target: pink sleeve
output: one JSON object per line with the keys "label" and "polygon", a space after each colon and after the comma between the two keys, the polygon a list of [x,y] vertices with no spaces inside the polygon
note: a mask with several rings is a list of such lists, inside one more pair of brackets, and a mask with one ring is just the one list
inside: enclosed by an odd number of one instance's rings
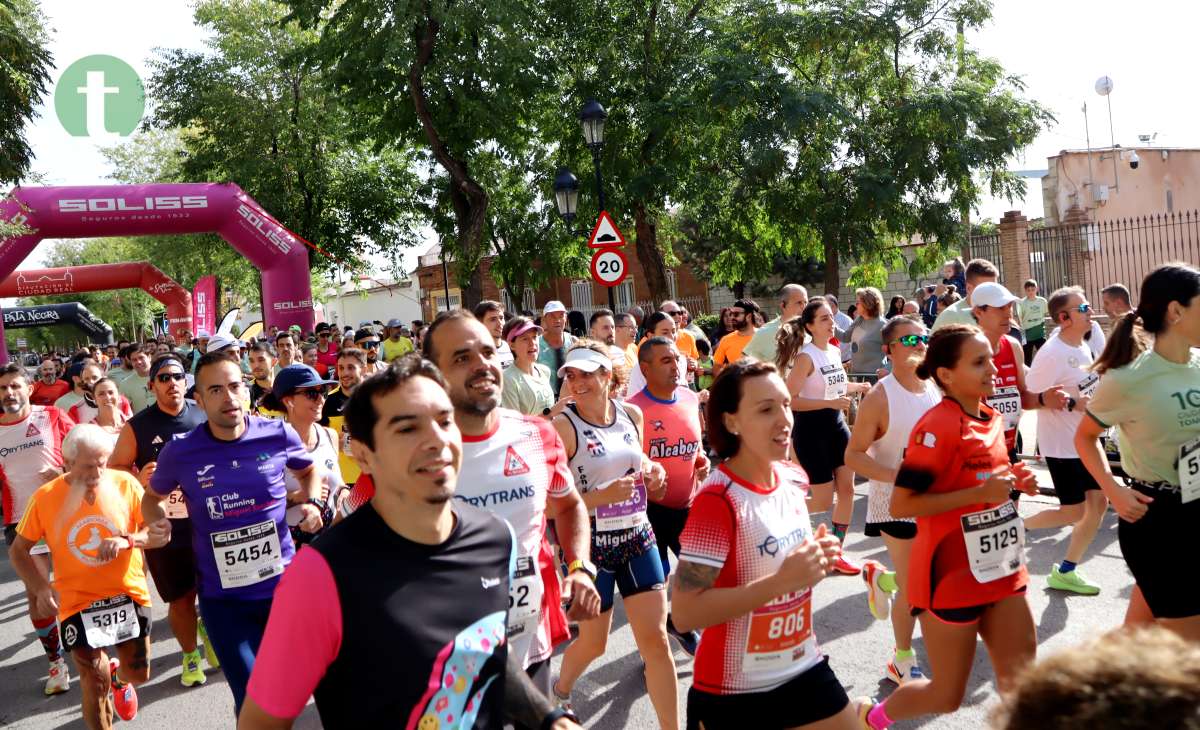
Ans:
{"label": "pink sleeve", "polygon": [[540,430],[543,442],[543,447],[551,477],[548,493],[550,497],[560,497],[565,496],[573,490],[574,484],[563,442],[561,438],[549,420],[540,418],[536,418],[535,422]]}
{"label": "pink sleeve", "polygon": [[342,634],[342,618],[336,585],[328,564],[320,553],[309,546],[300,550],[284,574],[275,592],[267,628],[256,657],[247,692],[264,711],[277,718],[294,718],[298,716],[339,651]]}

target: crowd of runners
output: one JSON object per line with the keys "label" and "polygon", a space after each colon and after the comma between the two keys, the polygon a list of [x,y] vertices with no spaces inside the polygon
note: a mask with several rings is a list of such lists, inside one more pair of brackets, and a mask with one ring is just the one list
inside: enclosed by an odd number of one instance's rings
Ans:
{"label": "crowd of runners", "polygon": [[[707,333],[673,300],[652,313],[596,311],[583,331],[570,332],[563,303],[548,301],[538,317],[510,316],[496,301],[442,313],[433,320],[346,332],[320,324],[311,338],[287,329],[249,343],[215,334],[184,350],[157,341],[0,366],[0,484],[9,557],[27,592],[29,618],[48,660],[47,695],[67,693],[76,678],[86,727],[104,729],[138,714],[137,686],[150,678],[150,577],[182,651],[180,683],[190,688],[223,671],[241,728],[289,728],[312,697],[325,727],[575,728],[572,690],[607,648],[618,593],[636,643],[659,727],[874,729],[959,708],[981,637],[1001,696],[995,727],[1138,727],[1137,717],[1163,727],[1196,727],[1200,704],[1200,595],[1178,570],[1200,502],[1200,271],[1187,264],[1162,265],[1141,282],[1136,300],[1118,283],[1102,293],[1108,328],[1098,327],[1084,289],[1066,286],[1043,298],[1031,280],[1018,297],[999,283],[996,266],[978,259],[947,264],[945,281],[886,307],[877,289],[858,290],[851,319],[829,298],[787,284],[769,323],[753,301],[738,300]],[[1080,567],[1110,505],[1117,512],[1119,545],[1135,583],[1122,631],[1038,664],[1036,626],[1025,595],[1032,581],[1084,596],[1118,588],[1091,581]],[[895,648],[874,658],[895,689],[885,696],[849,698],[820,644],[812,601],[830,575],[862,576],[862,611],[891,624]],[[882,537],[888,561],[855,564],[841,553],[852,532],[856,474],[867,481],[865,537]],[[1024,533],[1068,526],[1071,539],[1047,576],[1030,576]],[[1052,486],[1059,506],[1021,518],[1020,497]],[[691,686],[681,707],[676,650],[694,657]],[[1035,443],[1022,442],[1018,428],[1026,411],[1038,411]],[[1039,484],[1028,460],[1044,462],[1051,482]],[[919,662],[912,639],[919,628],[928,662]]]}

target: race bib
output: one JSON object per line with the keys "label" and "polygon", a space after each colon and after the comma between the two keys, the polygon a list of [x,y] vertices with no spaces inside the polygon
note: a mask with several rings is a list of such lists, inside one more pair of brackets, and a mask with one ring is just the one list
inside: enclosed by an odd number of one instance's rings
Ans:
{"label": "race bib", "polygon": [[1084,379],[1080,381],[1077,387],[1081,396],[1091,398],[1095,391],[1100,378],[1099,374],[1093,372],[1088,374]]}
{"label": "race bib", "polygon": [[640,526],[647,521],[646,511],[647,507],[647,490],[640,472],[635,476],[634,493],[628,500],[614,504],[596,507],[596,530],[601,532],[623,530]]}
{"label": "race bib", "polygon": [[163,504],[164,511],[167,518],[172,519],[185,519],[189,516],[185,499],[181,489],[177,488],[169,494]]}
{"label": "race bib", "polygon": [[985,583],[1015,574],[1025,562],[1024,549],[1024,525],[1013,502],[1007,501],[1000,506],[962,515],[961,522],[971,571],[977,581]]}
{"label": "race bib", "polygon": [[1183,503],[1191,502],[1200,497],[1200,437],[1179,446],[1178,473],[1181,490],[1181,498]]}
{"label": "race bib", "polygon": [[211,534],[210,539],[221,583],[222,589],[233,589],[252,585],[282,574],[284,566],[276,524],[272,519],[257,524]]}
{"label": "race bib", "polygon": [[840,398],[846,395],[847,391],[847,379],[845,371],[840,363],[834,363],[820,367],[820,374],[825,383],[825,400],[831,400]]}
{"label": "race bib", "polygon": [[527,556],[521,556],[517,558],[516,570],[510,586],[508,617],[508,636],[510,640],[536,632],[540,611],[543,589],[542,581],[534,558]]}
{"label": "race bib", "polygon": [[987,404],[999,413],[1004,421],[1005,431],[1010,431],[1018,428],[1021,412],[1021,396],[1017,386],[997,387],[994,394],[986,398]]}
{"label": "race bib", "polygon": [[808,650],[806,644],[812,635],[811,618],[811,592],[806,590],[781,597],[753,611],[750,615],[750,624],[742,669],[747,672],[780,670],[798,661]]}
{"label": "race bib", "polygon": [[81,612],[88,644],[94,648],[110,647],[140,636],[140,626],[133,601],[127,594],[97,601]]}

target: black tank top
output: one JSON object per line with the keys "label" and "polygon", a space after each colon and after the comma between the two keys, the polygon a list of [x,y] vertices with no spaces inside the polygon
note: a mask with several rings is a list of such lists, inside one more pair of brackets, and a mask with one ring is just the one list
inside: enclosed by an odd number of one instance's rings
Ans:
{"label": "black tank top", "polygon": [[161,450],[169,441],[187,434],[197,426],[206,422],[206,413],[192,401],[185,401],[183,410],[177,415],[171,416],[161,410],[155,402],[133,416],[128,422],[134,433],[137,449],[136,466],[140,469],[150,462],[156,461]]}
{"label": "black tank top", "polygon": [[[503,715],[503,677],[507,653],[506,630],[510,573],[515,557],[513,536],[509,526],[493,514],[456,501],[452,507],[458,519],[449,539],[437,546],[414,543],[394,533],[369,503],[327,531],[309,546],[325,557],[336,584],[342,617],[342,636],[338,654],[313,694],[325,728],[446,727],[449,716],[453,727],[500,728]],[[379,666],[381,657],[399,658],[382,671],[364,671],[365,667]]]}

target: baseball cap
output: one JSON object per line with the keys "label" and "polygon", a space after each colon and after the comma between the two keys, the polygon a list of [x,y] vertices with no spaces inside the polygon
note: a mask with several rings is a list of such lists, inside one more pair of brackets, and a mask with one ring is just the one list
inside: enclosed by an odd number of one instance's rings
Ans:
{"label": "baseball cap", "polygon": [[315,333],[319,334],[323,332],[327,332],[331,329],[329,324],[322,322],[317,325],[315,329]]}
{"label": "baseball cap", "polygon": [[209,339],[206,349],[206,353],[211,353],[229,347],[238,345],[238,340],[231,335],[223,333],[218,333]]}
{"label": "baseball cap", "polygon": [[281,369],[276,375],[272,387],[272,394],[278,399],[290,394],[301,388],[312,387],[324,385],[338,385],[337,381],[322,379],[313,367],[303,364],[293,364]]}
{"label": "baseball cap", "polygon": [[371,340],[378,342],[378,338],[373,331],[367,328],[363,328],[354,333],[354,339],[356,343]]}
{"label": "baseball cap", "polygon": [[1015,296],[999,283],[993,282],[986,282],[974,287],[970,299],[971,307],[985,306],[992,307],[1004,306],[1017,300]]}
{"label": "baseball cap", "polygon": [[564,363],[558,370],[558,378],[564,377],[568,368],[573,368],[590,373],[602,368],[612,371],[613,363],[610,357],[589,348],[582,347],[568,352]]}
{"label": "baseball cap", "polygon": [[544,315],[557,312],[567,312],[566,308],[562,302],[558,300],[551,300],[545,304],[542,314]]}
{"label": "baseball cap", "polygon": [[404,326],[404,322],[398,318],[393,318],[388,320],[386,326],[389,328],[399,328]]}

